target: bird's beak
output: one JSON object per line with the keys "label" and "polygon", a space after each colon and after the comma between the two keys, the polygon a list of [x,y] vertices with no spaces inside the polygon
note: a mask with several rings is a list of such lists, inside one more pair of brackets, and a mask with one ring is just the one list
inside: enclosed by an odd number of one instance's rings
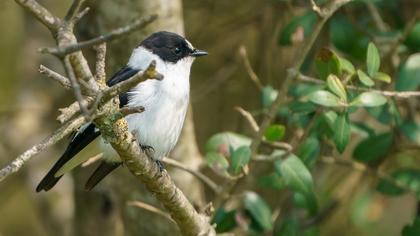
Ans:
{"label": "bird's beak", "polygon": [[207,52],[202,50],[194,49],[190,55],[194,57],[199,57],[208,55],[208,54]]}

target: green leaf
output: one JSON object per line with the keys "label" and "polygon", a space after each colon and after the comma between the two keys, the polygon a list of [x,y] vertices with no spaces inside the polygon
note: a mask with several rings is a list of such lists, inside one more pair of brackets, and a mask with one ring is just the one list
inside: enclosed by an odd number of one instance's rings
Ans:
{"label": "green leaf", "polygon": [[223,155],[219,153],[215,152],[208,152],[206,155],[206,164],[216,173],[223,176],[228,175],[227,172],[228,166],[229,168],[229,163]]}
{"label": "green leaf", "polygon": [[218,233],[222,233],[227,232],[233,229],[237,226],[236,219],[235,221],[236,210],[228,211],[227,211],[222,207],[221,207],[216,210],[214,217],[212,221],[212,224],[216,224],[216,232]]}
{"label": "green leaf", "polygon": [[341,71],[341,67],[339,57],[331,50],[327,48],[321,48],[323,49],[319,50],[315,58],[315,66],[317,71],[320,78],[320,79],[325,80],[330,74],[339,75],[340,75]]}
{"label": "green leaf", "polygon": [[265,85],[262,91],[262,104],[264,108],[270,107],[273,102],[277,97],[278,93],[279,92],[272,87],[273,86],[267,85],[266,87]]}
{"label": "green leaf", "polygon": [[386,155],[390,149],[392,145],[393,140],[393,136],[390,132],[381,134],[369,137],[360,142],[356,147],[353,153],[353,158],[356,160],[367,163],[373,163],[378,161]]}
{"label": "green leaf", "polygon": [[264,133],[264,137],[269,141],[277,141],[283,138],[285,133],[285,127],[282,125],[281,125],[275,124],[277,125],[272,125],[267,128]]}
{"label": "green leaf", "polygon": [[391,78],[388,74],[381,72],[377,72],[373,78],[373,79],[381,81],[388,83],[391,83]]}
{"label": "green leaf", "polygon": [[356,72],[355,68],[351,62],[344,58],[340,57],[339,56],[339,60],[341,65],[342,70],[346,72],[351,75],[355,74]]}
{"label": "green leaf", "polygon": [[309,137],[303,141],[301,145],[299,145],[299,149],[297,153],[297,154],[304,163],[308,168],[312,168],[315,164],[316,162],[316,158],[319,156],[320,152],[320,144],[319,140],[315,137]]}
{"label": "green leaf", "polygon": [[303,163],[298,157],[291,153],[285,160],[281,162],[280,167],[280,173],[286,182],[287,186],[293,190],[298,192],[304,195],[308,205],[308,210],[311,215],[316,214],[318,208],[316,199],[315,195],[313,191],[313,182],[312,177],[309,171]]}
{"label": "green leaf", "polygon": [[326,83],[328,88],[335,94],[341,98],[344,102],[347,102],[347,94],[344,85],[343,85],[338,77],[332,74],[328,76],[327,81]]}
{"label": "green leaf", "polygon": [[366,63],[367,67],[368,74],[372,77],[374,77],[379,70],[380,66],[380,57],[379,52],[376,46],[371,42],[370,42],[368,46]]}
{"label": "green leaf", "polygon": [[410,50],[415,51],[420,51],[420,41],[418,40],[420,37],[420,21],[417,21],[416,23],[407,37],[404,43],[406,45],[407,45]]}
{"label": "green leaf", "polygon": [[403,134],[411,141],[419,145],[420,143],[420,123],[411,121],[406,121],[399,127]]}
{"label": "green leaf", "polygon": [[363,107],[374,107],[381,106],[385,104],[386,104],[387,100],[384,96],[376,92],[364,92],[355,98],[350,104],[350,106]]}
{"label": "green leaf", "polygon": [[361,83],[362,82],[365,86],[372,87],[374,85],[374,81],[364,72],[361,70],[357,70],[358,77]]}
{"label": "green leaf", "polygon": [[280,230],[275,231],[274,236],[298,236],[299,234],[299,222],[297,218],[295,217],[286,217],[283,221],[279,229]]}
{"label": "green leaf", "polygon": [[224,132],[213,135],[209,140],[208,140],[205,146],[205,149],[206,153],[209,152],[215,152],[220,153],[226,156],[230,156],[229,147],[231,147],[235,149],[241,146],[248,146],[251,144],[251,140],[249,137],[231,132]]}
{"label": "green leaf", "polygon": [[231,166],[230,164],[229,172],[235,175],[238,175],[242,170],[245,166],[247,166],[250,160],[251,156],[251,151],[249,147],[250,146],[241,146],[234,151],[231,156]]}
{"label": "green leaf", "polygon": [[304,30],[303,35],[305,38],[312,33],[312,31],[317,19],[317,15],[312,10],[308,10],[302,15],[294,17],[284,28],[281,33],[279,37],[279,44],[282,45],[289,45],[293,43],[295,37],[299,32],[299,30]]}
{"label": "green leaf", "polygon": [[258,223],[260,227],[266,231],[271,230],[273,226],[272,223],[271,214],[272,216],[271,210],[268,205],[259,195],[254,192],[246,192],[245,196],[244,197],[244,207],[250,214],[254,220]]}
{"label": "green leaf", "polygon": [[407,225],[403,228],[402,232],[402,236],[416,236],[420,235],[420,217],[417,216],[414,220],[414,221],[411,225]]}
{"label": "green leaf", "polygon": [[261,176],[258,180],[258,185],[265,188],[272,188],[277,190],[281,190],[285,188],[286,186],[286,184],[283,178],[276,173],[271,173],[271,174],[263,176]]}
{"label": "green leaf", "polygon": [[[410,189],[412,191],[416,193],[418,199],[420,199],[420,170],[412,169],[401,169],[392,173],[391,177],[398,183],[398,187],[395,183],[388,180],[381,180],[377,186],[377,190],[385,194],[393,196],[398,196],[406,192],[406,189]],[[405,188],[400,188],[403,186]]]}
{"label": "green leaf", "polygon": [[343,113],[338,115],[334,123],[334,140],[337,150],[341,153],[344,151],[350,139],[350,124],[348,115],[347,111]]}
{"label": "green leaf", "polygon": [[316,104],[328,107],[338,107],[343,106],[343,102],[340,101],[340,98],[328,91],[322,90],[318,90],[308,95],[308,100]]}
{"label": "green leaf", "polygon": [[418,76],[420,73],[420,53],[410,55],[406,61],[401,67],[400,72],[399,70],[397,81],[396,79],[395,89],[399,91],[405,91],[410,90],[412,91],[417,90],[420,84],[420,76]]}

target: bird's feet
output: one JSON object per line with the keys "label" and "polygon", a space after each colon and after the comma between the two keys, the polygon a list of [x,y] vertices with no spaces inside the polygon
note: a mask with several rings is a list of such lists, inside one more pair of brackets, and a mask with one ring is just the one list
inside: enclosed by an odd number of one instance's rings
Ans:
{"label": "bird's feet", "polygon": [[153,153],[154,155],[154,148],[152,146],[144,145],[140,145],[141,149],[145,152],[147,156],[151,158],[151,159],[155,161],[155,162],[159,168],[160,172],[163,172],[165,169],[164,165],[160,160],[156,160],[152,157],[154,157]]}
{"label": "bird's feet", "polygon": [[159,160],[155,160],[155,162],[159,168],[160,172],[163,172],[165,169],[164,164]]}

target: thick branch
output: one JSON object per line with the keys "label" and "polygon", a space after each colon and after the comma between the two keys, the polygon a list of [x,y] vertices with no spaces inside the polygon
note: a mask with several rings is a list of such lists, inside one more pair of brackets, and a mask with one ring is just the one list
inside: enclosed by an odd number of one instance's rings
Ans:
{"label": "thick branch", "polygon": [[61,24],[61,20],[60,19],[56,17],[36,1],[34,0],[15,0],[21,7],[28,11],[43,24],[54,34],[56,33],[58,29]]}
{"label": "thick branch", "polygon": [[112,31],[109,33],[87,41],[82,42],[75,44],[68,45],[64,47],[52,48],[42,48],[39,50],[43,53],[49,53],[61,57],[67,54],[78,51],[84,48],[91,47],[102,43],[111,41],[119,38],[122,36],[139,29],[143,28],[152,22],[157,19],[157,15],[152,15],[150,16],[136,20],[131,24],[127,26],[122,27]]}
{"label": "thick branch", "polygon": [[43,141],[35,145],[29,149],[19,156],[7,166],[0,170],[0,182],[2,181],[11,174],[16,172],[28,161],[33,157],[43,151],[47,148],[55,144],[71,133],[76,130],[82,125],[86,122],[85,117],[78,117],[62,126],[58,129],[51,135]]}

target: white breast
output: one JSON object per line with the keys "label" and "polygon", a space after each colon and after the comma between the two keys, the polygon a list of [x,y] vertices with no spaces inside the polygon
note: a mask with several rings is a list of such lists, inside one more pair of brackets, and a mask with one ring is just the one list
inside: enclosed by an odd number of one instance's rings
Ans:
{"label": "white breast", "polygon": [[[138,48],[133,53],[129,61],[128,66],[137,69],[143,69],[147,67],[153,59],[156,61],[156,70],[164,76],[162,81],[154,80],[147,80],[139,84],[129,92],[128,99],[129,99],[128,106],[133,107],[142,106],[146,109],[143,113],[133,114],[126,117],[130,131],[135,134],[137,139],[141,145],[146,145],[154,148],[154,158],[159,159],[168,154],[174,147],[177,141],[181,131],[187,110],[189,101],[189,78],[191,65],[194,59],[190,56],[175,63],[165,63],[157,56],[142,48]],[[119,160],[118,156],[114,152],[110,152],[109,147],[105,147],[104,153],[109,153],[104,157],[111,161]]]}

